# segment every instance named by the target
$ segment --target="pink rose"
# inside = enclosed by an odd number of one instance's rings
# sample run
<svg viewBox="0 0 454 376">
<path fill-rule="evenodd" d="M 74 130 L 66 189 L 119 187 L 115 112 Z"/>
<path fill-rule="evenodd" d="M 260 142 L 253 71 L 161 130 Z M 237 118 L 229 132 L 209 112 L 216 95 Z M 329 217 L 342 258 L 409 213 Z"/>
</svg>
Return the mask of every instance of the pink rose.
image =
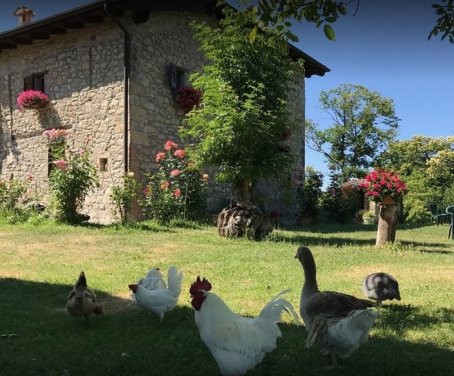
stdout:
<svg viewBox="0 0 454 376">
<path fill-rule="evenodd" d="M 68 162 L 62 159 L 60 159 L 53 162 L 53 163 L 56 167 L 62 171 L 65 171 L 68 167 Z"/>
<path fill-rule="evenodd" d="M 177 169 L 175 169 L 171 171 L 170 174 L 172 177 L 176 177 L 180 175 L 181 171 Z"/>
<path fill-rule="evenodd" d="M 175 149 L 179 146 L 176 143 L 170 140 L 169 140 L 165 143 L 164 148 L 165 150 L 169 151 L 173 149 Z"/>
<path fill-rule="evenodd" d="M 186 155 L 184 150 L 183 149 L 179 149 L 174 152 L 174 156 L 179 158 L 181 159 L 185 158 L 185 154 Z"/>
<path fill-rule="evenodd" d="M 177 188 L 173 193 L 176 198 L 179 198 L 181 196 L 182 192 L 180 188 Z"/>
<path fill-rule="evenodd" d="M 158 162 L 162 161 L 165 157 L 166 153 L 164 152 L 158 152 L 156 155 L 156 162 Z"/>
</svg>

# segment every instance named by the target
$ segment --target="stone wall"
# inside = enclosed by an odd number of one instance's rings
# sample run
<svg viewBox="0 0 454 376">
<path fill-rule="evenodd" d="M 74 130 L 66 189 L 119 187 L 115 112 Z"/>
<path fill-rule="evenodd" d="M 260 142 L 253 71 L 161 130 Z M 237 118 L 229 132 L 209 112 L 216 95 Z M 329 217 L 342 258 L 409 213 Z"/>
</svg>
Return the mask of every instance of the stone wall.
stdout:
<svg viewBox="0 0 454 376">
<path fill-rule="evenodd" d="M 121 32 L 113 24 L 105 23 L 101 25 L 88 26 L 81 30 L 69 31 L 66 35 L 52 36 L 49 40 L 37 41 L 30 45 L 20 46 L 15 50 L 3 51 L 0 56 L 0 138 L 1 177 L 6 178 L 12 174 L 17 178 L 33 177 L 29 192 L 41 201 L 48 201 L 48 147 L 42 133 L 45 129 L 56 128 L 69 128 L 68 147 L 75 150 L 83 146 L 87 136 L 91 137 L 92 162 L 99 166 L 100 158 L 107 158 L 108 163 L 106 172 L 98 171 L 99 185 L 87 199 L 82 211 L 90 215 L 93 221 L 104 223 L 111 222 L 113 209 L 110 199 L 111 183 L 119 184 L 124 173 L 123 146 L 123 38 Z M 26 110 L 20 113 L 16 101 L 17 96 L 23 89 L 24 77 L 38 73 L 44 73 L 45 81 L 45 91 L 51 99 L 51 105 L 46 110 Z"/>
<path fill-rule="evenodd" d="M 102 24 L 89 25 L 83 29 L 73 31 L 9 51 L 3 51 L 0 55 L 0 176 L 5 179 L 12 174 L 18 178 L 33 177 L 29 192 L 41 201 L 48 201 L 48 149 L 42 131 L 52 128 L 66 128 L 70 130 L 69 147 L 74 150 L 80 148 L 88 135 L 91 139 L 92 160 L 98 167 L 99 186 L 87 197 L 82 212 L 90 215 L 91 221 L 106 224 L 117 220 L 110 197 L 112 186 L 121 184 L 125 172 L 124 117 L 124 99 L 123 32 L 112 22 L 108 21 Z M 216 21 L 207 15 L 188 12 L 152 12 L 147 22 L 137 25 L 133 23 L 129 14 L 119 19 L 131 35 L 131 66 L 129 92 L 129 135 L 128 150 L 129 168 L 144 186 L 145 174 L 156 168 L 155 156 L 167 139 L 172 139 L 184 146 L 177 134 L 185 113 L 175 102 L 169 82 L 168 70 L 170 63 L 183 69 L 186 77 L 202 68 L 203 58 L 198 45 L 192 38 L 193 33 L 190 24 L 193 20 Z M 288 216 L 296 210 L 295 190 L 290 176 L 284 183 L 289 189 L 267 182 L 257 188 L 257 197 L 265 211 L 277 211 Z M 23 88 L 23 80 L 27 75 L 45 72 L 45 90 L 51 99 L 51 106 L 45 110 L 27 110 L 20 113 L 15 100 Z M 289 97 L 291 110 L 299 127 L 285 143 L 298 156 L 295 171 L 304 163 L 304 75 L 302 71 L 295 81 L 295 90 Z M 207 171 L 209 175 L 209 208 L 215 213 L 230 200 L 230 186 L 214 184 L 214 171 Z M 107 160 L 107 171 L 99 171 L 100 159 Z M 136 217 L 141 212 L 136 208 Z"/>
</svg>

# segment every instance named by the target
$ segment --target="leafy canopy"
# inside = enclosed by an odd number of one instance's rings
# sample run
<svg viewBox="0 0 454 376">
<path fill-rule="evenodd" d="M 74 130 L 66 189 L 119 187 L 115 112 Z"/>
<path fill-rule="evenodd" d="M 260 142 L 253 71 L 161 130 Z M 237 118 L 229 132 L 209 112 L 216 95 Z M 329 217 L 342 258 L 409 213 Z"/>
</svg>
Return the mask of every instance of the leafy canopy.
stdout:
<svg viewBox="0 0 454 376">
<path fill-rule="evenodd" d="M 249 29 L 237 26 L 234 14 L 224 20 L 219 28 L 213 28 L 204 24 L 195 24 L 196 36 L 206 57 L 207 63 L 200 74 L 194 74 L 191 78 L 192 85 L 203 92 L 203 100 L 202 105 L 190 112 L 181 131 L 182 137 L 189 137 L 195 141 L 189 151 L 192 159 L 197 166 L 215 165 L 218 169 L 217 180 L 232 182 L 236 188 L 248 181 L 252 185 L 262 177 L 275 177 L 288 171 L 293 159 L 290 154 L 280 146 L 284 134 L 293 128 L 287 105 L 288 95 L 292 95 L 291 79 L 298 65 L 289 59 L 287 46 L 283 38 L 274 33 L 266 34 L 260 33 L 252 45 L 249 40 Z"/>
<path fill-rule="evenodd" d="M 242 15 L 240 21 L 244 24 L 252 21 L 255 25 L 252 30 L 251 35 L 252 40 L 258 29 L 274 28 L 278 31 L 283 33 L 289 40 L 296 41 L 299 39 L 290 31 L 292 24 L 290 20 L 303 21 L 314 23 L 317 28 L 322 26 L 326 37 L 331 40 L 335 40 L 335 34 L 331 24 L 335 23 L 341 16 L 345 16 L 349 5 L 355 6 L 354 15 L 360 8 L 360 0 L 353 1 L 349 0 L 342 1 L 326 0 L 259 0 L 258 2 L 253 0 L 239 0 L 238 3 L 242 4 Z M 454 0 L 440 0 L 440 3 L 434 3 L 432 7 L 437 18 L 435 25 L 428 35 L 428 39 L 440 35 L 442 40 L 447 39 L 450 43 L 454 43 Z"/>
<path fill-rule="evenodd" d="M 352 177 L 363 177 L 367 169 L 372 166 L 379 155 L 387 146 L 390 141 L 395 137 L 399 119 L 395 116 L 394 104 L 392 100 L 381 96 L 378 92 L 372 91 L 360 85 L 343 84 L 336 88 L 320 94 L 320 102 L 323 109 L 329 116 L 334 124 L 323 130 L 311 121 L 307 121 L 307 137 L 309 142 L 308 147 L 323 154 L 329 165 L 330 170 L 334 173 L 339 173 L 344 181 Z"/>
</svg>

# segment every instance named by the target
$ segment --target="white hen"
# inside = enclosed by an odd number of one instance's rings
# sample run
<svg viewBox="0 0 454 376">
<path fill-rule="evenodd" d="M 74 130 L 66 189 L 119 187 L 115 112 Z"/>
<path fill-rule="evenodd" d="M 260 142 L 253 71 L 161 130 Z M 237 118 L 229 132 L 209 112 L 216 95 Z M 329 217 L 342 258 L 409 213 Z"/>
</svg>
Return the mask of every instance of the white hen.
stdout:
<svg viewBox="0 0 454 376">
<path fill-rule="evenodd" d="M 277 338 L 281 337 L 281 332 L 277 324 L 280 320 L 282 311 L 286 310 L 292 315 L 295 321 L 299 324 L 299 319 L 292 306 L 287 300 L 281 297 L 287 290 L 282 292 L 272 299 L 263 309 L 258 317 L 254 318 L 243 317 L 231 311 L 221 298 L 214 294 L 209 292 L 211 285 L 205 278 L 201 281 L 199 276 L 196 281 L 191 285 L 190 292 L 192 299 L 191 303 L 195 310 L 195 322 L 197 326 L 202 340 L 208 348 L 220 368 L 221 374 L 227 376 L 242 375 L 262 361 L 266 353 L 275 349 Z"/>
<path fill-rule="evenodd" d="M 161 281 L 159 280 L 160 274 L 159 270 L 155 269 L 150 270 L 147 276 L 136 284 L 130 284 L 129 287 L 134 294 L 134 299 L 145 309 L 157 315 L 162 322 L 165 313 L 171 311 L 177 304 L 178 298 L 181 292 L 181 287 L 183 276 L 183 272 L 179 272 L 175 266 L 171 266 L 168 271 L 168 276 L 167 287 L 161 276 Z M 159 273 L 154 272 L 150 275 L 153 270 Z"/>
</svg>

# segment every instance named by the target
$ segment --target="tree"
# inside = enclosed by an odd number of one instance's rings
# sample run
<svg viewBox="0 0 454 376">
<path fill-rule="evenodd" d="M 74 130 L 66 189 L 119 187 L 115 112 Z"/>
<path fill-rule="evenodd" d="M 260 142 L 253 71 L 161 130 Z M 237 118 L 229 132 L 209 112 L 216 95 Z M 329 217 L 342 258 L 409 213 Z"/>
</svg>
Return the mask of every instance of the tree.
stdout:
<svg viewBox="0 0 454 376">
<path fill-rule="evenodd" d="M 298 21 L 305 21 L 313 23 L 318 27 L 322 26 L 326 37 L 331 40 L 335 40 L 335 34 L 330 24 L 334 23 L 342 15 L 346 15 L 348 2 L 344 1 L 324 0 L 301 0 L 297 1 L 275 0 L 261 0 L 257 3 L 247 0 L 239 1 L 244 7 L 238 21 L 242 25 L 252 21 L 253 27 L 250 35 L 252 40 L 254 40 L 258 29 L 265 30 L 272 28 L 286 36 L 289 40 L 296 41 L 299 39 L 289 30 L 292 24 L 289 20 L 294 19 Z"/>
<path fill-rule="evenodd" d="M 291 23 L 289 20 L 294 19 L 298 21 L 304 21 L 315 23 L 316 27 L 324 26 L 324 32 L 328 39 L 335 40 L 335 34 L 330 24 L 334 23 L 342 16 L 346 15 L 348 5 L 356 3 L 355 14 L 360 6 L 360 0 L 355 2 L 349 1 L 317 0 L 259 0 L 257 4 L 252 0 L 243 0 L 239 2 L 244 5 L 243 14 L 241 19 L 244 24 L 252 20 L 255 25 L 251 32 L 252 40 L 257 30 L 270 27 L 275 28 L 284 33 L 289 40 L 298 41 L 297 37 L 290 31 Z M 433 29 L 429 32 L 428 39 L 440 34 L 443 41 L 446 37 L 450 43 L 454 43 L 454 0 L 441 0 L 441 3 L 436 3 L 432 5 L 438 18 Z"/>
<path fill-rule="evenodd" d="M 442 137 L 434 138 L 426 136 L 416 136 L 411 139 L 391 142 L 388 147 L 382 154 L 377 162 L 377 166 L 395 171 L 405 180 L 408 186 L 409 192 L 404 201 L 404 215 L 407 222 L 422 222 L 429 219 L 430 215 L 426 205 L 430 201 L 436 202 L 439 206 L 452 204 L 451 195 L 454 185 L 454 137 Z"/>
<path fill-rule="evenodd" d="M 367 169 L 372 166 L 377 158 L 395 136 L 399 120 L 395 114 L 393 100 L 383 97 L 378 93 L 359 85 L 344 84 L 336 88 L 320 94 L 320 102 L 323 108 L 333 121 L 333 126 L 321 131 L 313 122 L 307 121 L 307 136 L 309 143 L 308 147 L 323 154 L 332 173 L 337 173 L 341 175 L 341 180 L 345 181 L 352 177 L 363 177 Z"/>
<path fill-rule="evenodd" d="M 450 43 L 454 43 L 454 0 L 441 0 L 441 4 L 434 4 L 431 6 L 435 9 L 435 13 L 438 17 L 436 24 L 432 30 L 429 34 L 428 39 L 441 33 L 441 40 L 444 40 L 447 36 Z"/>
<path fill-rule="evenodd" d="M 200 24 L 195 24 L 196 38 L 200 43 L 208 64 L 204 66 L 202 73 L 192 75 L 191 80 L 193 86 L 203 92 L 202 105 L 190 112 L 181 131 L 182 137 L 188 137 L 195 142 L 189 150 L 191 160 L 198 166 L 212 165 L 218 168 L 217 181 L 232 182 L 234 196 L 239 200 L 249 200 L 254 185 L 261 178 L 276 177 L 289 171 L 293 161 L 292 155 L 280 145 L 284 134 L 293 127 L 286 101 L 291 90 L 291 78 L 298 66 L 289 59 L 286 42 L 275 33 L 259 34 L 254 44 L 249 43 L 249 29 L 236 26 L 234 15 L 222 21 L 219 29 Z"/>
</svg>

